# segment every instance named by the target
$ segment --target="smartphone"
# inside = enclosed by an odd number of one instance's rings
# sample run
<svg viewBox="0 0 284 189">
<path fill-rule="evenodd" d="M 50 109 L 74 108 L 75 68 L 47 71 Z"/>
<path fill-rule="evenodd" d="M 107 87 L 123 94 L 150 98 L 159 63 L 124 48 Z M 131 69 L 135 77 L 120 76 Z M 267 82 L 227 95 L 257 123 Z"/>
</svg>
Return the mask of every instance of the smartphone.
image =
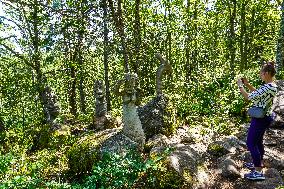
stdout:
<svg viewBox="0 0 284 189">
<path fill-rule="evenodd" d="M 244 84 L 244 78 L 241 78 L 241 80 Z"/>
</svg>

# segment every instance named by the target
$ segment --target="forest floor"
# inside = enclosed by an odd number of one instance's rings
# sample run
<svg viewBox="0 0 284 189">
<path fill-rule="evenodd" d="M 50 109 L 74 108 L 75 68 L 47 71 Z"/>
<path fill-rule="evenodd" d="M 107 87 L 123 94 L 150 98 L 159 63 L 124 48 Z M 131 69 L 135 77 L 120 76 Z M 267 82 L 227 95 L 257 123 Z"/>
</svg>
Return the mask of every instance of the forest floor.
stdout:
<svg viewBox="0 0 284 189">
<path fill-rule="evenodd" d="M 244 174 L 249 172 L 249 170 L 243 167 L 244 161 L 238 157 L 242 156 L 240 154 L 234 154 L 232 158 L 236 162 L 239 173 L 240 171 L 241 178 L 226 178 L 220 175 L 220 171 L 218 165 L 220 163 L 220 159 L 216 158 L 215 160 L 214 158 L 210 160 L 208 169 L 211 170 L 210 185 L 205 188 L 216 189 L 274 189 L 281 186 L 283 187 L 283 183 L 284 175 L 284 169 L 283 171 L 284 163 L 283 159 L 284 157 L 284 128 L 269 128 L 265 134 L 264 142 L 265 148 L 266 153 L 264 159 L 264 165 L 263 172 L 267 180 L 261 181 L 252 181 L 244 178 Z M 244 145 L 243 153 L 250 154 L 246 150 Z M 279 162 L 276 162 L 274 158 L 278 158 Z"/>
</svg>

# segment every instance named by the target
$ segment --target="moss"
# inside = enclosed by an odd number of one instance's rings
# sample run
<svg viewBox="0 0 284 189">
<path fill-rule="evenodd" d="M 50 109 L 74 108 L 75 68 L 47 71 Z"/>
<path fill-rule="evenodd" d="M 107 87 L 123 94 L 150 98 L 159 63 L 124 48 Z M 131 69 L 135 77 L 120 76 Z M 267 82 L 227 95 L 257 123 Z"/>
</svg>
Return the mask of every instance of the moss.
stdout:
<svg viewBox="0 0 284 189">
<path fill-rule="evenodd" d="M 80 176 L 84 175 L 88 173 L 92 170 L 92 167 L 99 157 L 98 156 L 98 149 L 100 142 L 99 138 L 93 134 L 94 135 L 87 136 L 81 139 L 72 146 L 69 150 L 67 154 L 69 169 L 68 174 L 76 176 Z"/>
<path fill-rule="evenodd" d="M 173 169 L 168 166 L 169 164 L 168 160 L 164 160 L 157 163 L 157 168 L 152 176 L 154 176 L 155 180 L 155 185 L 154 183 L 155 188 L 167 189 L 170 188 L 172 189 L 179 188 L 183 185 L 183 180 L 181 176 Z"/>
<path fill-rule="evenodd" d="M 195 180 L 193 176 L 191 171 L 187 169 L 185 171 L 184 169 L 183 176 L 185 181 L 187 185 L 190 185 L 194 183 L 195 181 Z"/>
<path fill-rule="evenodd" d="M 226 149 L 222 146 L 218 144 L 210 144 L 208 147 L 208 152 L 212 155 L 218 157 L 220 157 L 226 154 Z"/>
<path fill-rule="evenodd" d="M 170 166 L 170 162 L 169 161 L 168 156 L 173 149 L 167 148 L 161 153 L 155 153 L 151 154 L 150 158 L 154 163 L 151 167 L 147 172 L 148 177 L 147 180 L 148 184 L 147 188 L 163 189 L 166 188 L 164 189 L 172 188 L 170 189 L 181 188 L 182 185 L 183 187 L 184 181 L 183 177 Z"/>
<path fill-rule="evenodd" d="M 51 128 L 50 130 L 50 125 L 46 124 L 41 125 L 39 124 L 40 125 L 35 125 L 31 127 L 25 133 L 26 136 L 31 138 L 32 142 L 32 147 L 31 145 L 30 151 L 33 152 L 39 150 L 41 150 L 48 147 L 49 146 L 48 144 L 50 140 L 52 133 Z"/>
</svg>

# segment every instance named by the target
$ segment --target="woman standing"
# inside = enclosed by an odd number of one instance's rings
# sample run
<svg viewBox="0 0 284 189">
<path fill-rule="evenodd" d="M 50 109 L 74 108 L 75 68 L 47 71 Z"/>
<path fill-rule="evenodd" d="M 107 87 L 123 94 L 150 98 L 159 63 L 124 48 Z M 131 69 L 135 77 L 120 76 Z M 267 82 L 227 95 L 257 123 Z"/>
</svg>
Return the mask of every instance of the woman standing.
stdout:
<svg viewBox="0 0 284 189">
<path fill-rule="evenodd" d="M 277 85 L 273 82 L 276 71 L 275 72 L 274 62 L 268 62 L 263 65 L 260 71 L 260 79 L 266 83 L 256 90 L 252 85 L 250 85 L 246 78 L 238 79 L 237 83 L 241 93 L 244 98 L 253 102 L 253 106 L 263 108 L 264 112 L 266 110 L 264 118 L 256 118 L 252 117 L 250 126 L 248 131 L 247 140 L 247 146 L 252 158 L 253 162 L 251 163 L 245 163 L 244 166 L 248 168 L 252 171 L 249 173 L 244 175 L 245 178 L 252 180 L 264 180 L 265 178 L 262 172 L 264 151 L 263 138 L 265 131 L 271 123 L 273 119 L 272 119 L 270 110 L 272 105 L 273 99 L 277 91 Z M 250 91 L 248 94 L 244 88 L 245 85 Z"/>
</svg>

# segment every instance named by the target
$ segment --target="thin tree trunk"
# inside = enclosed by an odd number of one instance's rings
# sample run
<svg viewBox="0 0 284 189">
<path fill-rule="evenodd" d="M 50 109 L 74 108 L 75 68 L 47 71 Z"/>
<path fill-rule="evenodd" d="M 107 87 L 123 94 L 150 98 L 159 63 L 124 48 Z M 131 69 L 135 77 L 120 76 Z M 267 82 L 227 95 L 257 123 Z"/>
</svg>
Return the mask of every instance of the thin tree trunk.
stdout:
<svg viewBox="0 0 284 189">
<path fill-rule="evenodd" d="M 140 18 L 140 4 L 141 0 L 135 0 L 135 14 L 134 31 L 135 45 L 135 49 L 136 59 L 134 63 L 134 72 L 140 77 L 139 69 L 140 63 L 140 53 L 141 35 Z"/>
<path fill-rule="evenodd" d="M 189 20 L 190 14 L 189 16 L 190 6 L 190 0 L 187 0 L 186 14 L 187 18 L 185 26 L 186 37 L 185 42 L 185 49 L 186 63 L 185 67 L 186 73 L 186 82 L 189 82 L 190 80 L 191 75 L 191 71 L 192 71 L 190 67 L 191 66 L 190 64 L 189 49 L 189 45 L 191 36 L 189 31 L 190 27 L 189 24 Z"/>
<path fill-rule="evenodd" d="M 281 17 L 280 28 L 278 40 L 277 44 L 276 61 L 276 66 L 277 70 L 283 70 L 284 64 L 284 43 L 283 45 L 284 41 L 284 1 L 282 1 L 281 7 L 282 13 Z"/>
<path fill-rule="evenodd" d="M 43 80 L 43 75 L 41 70 L 40 57 L 41 57 L 39 47 L 40 36 L 39 35 L 39 31 L 38 26 L 39 28 L 38 17 L 38 11 L 39 5 L 37 1 L 38 0 L 34 0 L 33 3 L 33 11 L 32 15 L 33 19 L 32 26 L 33 33 L 32 40 L 33 48 L 32 61 L 34 65 L 36 75 L 37 85 L 38 94 L 40 99 L 41 106 L 43 114 L 45 114 L 45 107 L 44 107 L 47 103 L 43 97 L 44 86 L 46 81 L 45 82 L 45 77 Z"/>
<path fill-rule="evenodd" d="M 70 73 L 71 79 L 70 84 L 69 97 L 70 113 L 75 116 L 76 116 L 77 112 L 76 97 L 76 71 L 74 65 L 71 64 L 70 67 Z"/>
<path fill-rule="evenodd" d="M 230 1 L 228 1 L 228 3 L 230 11 L 230 35 L 229 42 L 230 60 L 230 66 L 231 76 L 234 77 L 235 71 L 234 73 L 235 67 L 235 54 L 236 50 L 235 43 L 235 28 L 236 10 L 236 0 L 233 0 L 233 7 L 231 10 Z"/>
<path fill-rule="evenodd" d="M 169 46 L 168 51 L 168 59 L 171 64 L 172 60 L 171 62 L 172 47 L 172 44 L 171 33 L 172 35 L 171 31 L 172 33 L 171 28 L 171 11 L 170 6 L 168 6 L 169 16 L 169 25 L 167 27 L 167 32 L 168 46 Z M 168 1 L 171 2 L 170 0 Z"/>
<path fill-rule="evenodd" d="M 247 60 L 246 43 L 247 43 L 246 40 L 246 11 L 245 13 L 246 9 L 245 8 L 247 4 L 246 1 L 247 0 L 243 0 L 242 4 L 241 5 L 241 25 L 240 42 L 240 51 L 241 57 L 240 70 L 242 71 L 247 68 Z"/>
<path fill-rule="evenodd" d="M 84 84 L 84 79 L 83 64 L 83 58 L 81 54 L 82 53 L 80 49 L 79 53 L 79 57 L 77 58 L 79 58 L 78 62 L 80 66 L 80 75 L 79 88 L 80 98 L 80 102 L 81 112 L 84 114 L 86 114 L 86 106 L 85 99 Z"/>
<path fill-rule="evenodd" d="M 115 12 L 113 0 L 108 0 L 109 4 L 112 14 L 113 19 L 117 30 L 121 40 L 121 44 L 123 52 L 124 62 L 124 69 L 125 73 L 129 73 L 130 71 L 129 67 L 129 63 L 128 50 L 126 42 L 126 38 L 124 30 L 124 25 L 122 11 L 122 0 L 118 0 L 117 12 L 116 10 Z"/>
<path fill-rule="evenodd" d="M 199 69 L 199 65 L 197 59 L 197 45 L 198 47 L 197 40 L 197 35 L 198 31 L 197 22 L 196 23 L 198 15 L 197 8 L 198 10 L 197 5 L 197 1 L 195 1 L 194 4 L 194 11 L 193 15 L 194 23 L 194 48 L 192 52 L 192 58 L 193 60 L 191 66 L 190 70 L 191 69 L 194 73 L 194 70 L 198 70 Z"/>
<path fill-rule="evenodd" d="M 108 19 L 107 9 L 107 5 L 105 0 L 102 0 L 103 10 L 103 15 L 104 33 L 103 31 L 104 39 L 104 81 L 105 85 L 106 95 L 107 111 L 110 111 L 111 109 L 110 95 L 109 82 L 109 70 L 108 61 L 109 43 L 108 34 L 109 32 L 107 23 Z"/>
<path fill-rule="evenodd" d="M 78 46 L 77 51 L 79 52 L 75 54 L 78 54 L 78 57 L 76 58 L 79 66 L 80 72 L 79 88 L 80 100 L 80 104 L 81 112 L 84 114 L 86 114 L 86 105 L 85 100 L 84 83 L 84 76 L 83 65 L 84 63 L 82 54 L 83 52 L 83 47 L 84 31 L 85 26 L 84 17 L 84 13 L 83 10 L 80 16 L 82 20 L 81 22 L 82 24 L 79 29 L 78 32 L 79 32 L 78 37 Z"/>
</svg>

